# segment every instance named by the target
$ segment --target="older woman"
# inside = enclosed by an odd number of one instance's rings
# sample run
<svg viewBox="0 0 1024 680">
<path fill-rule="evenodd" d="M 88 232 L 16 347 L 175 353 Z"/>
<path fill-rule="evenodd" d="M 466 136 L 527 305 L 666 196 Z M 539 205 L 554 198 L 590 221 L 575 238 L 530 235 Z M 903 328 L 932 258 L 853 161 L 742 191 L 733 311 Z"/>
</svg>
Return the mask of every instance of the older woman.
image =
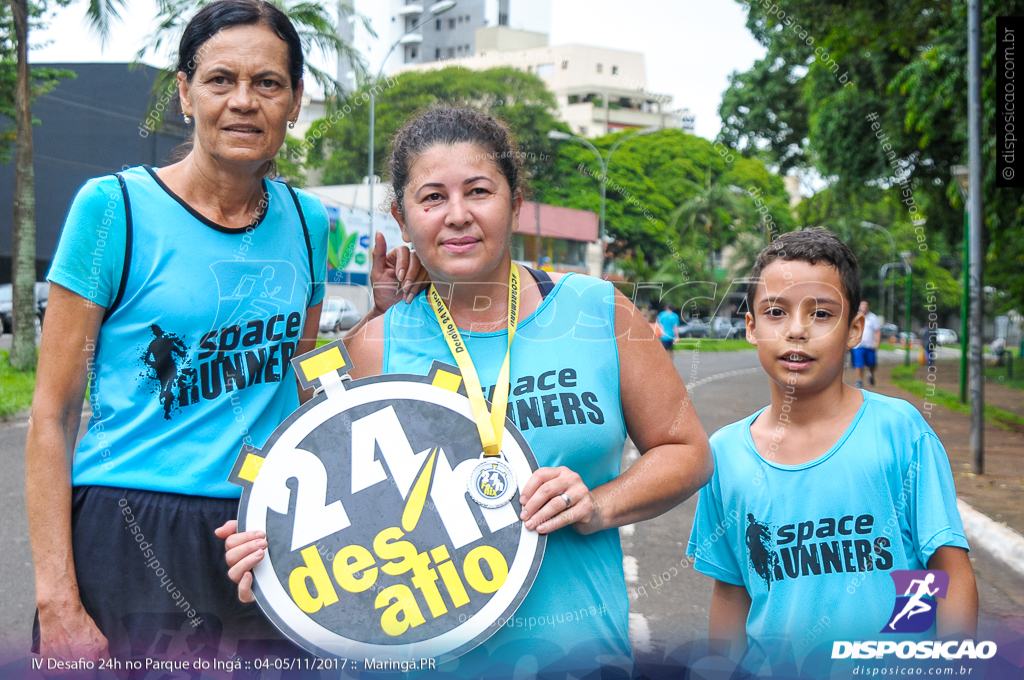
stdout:
<svg viewBox="0 0 1024 680">
<path fill-rule="evenodd" d="M 502 123 L 472 110 L 439 108 L 410 121 L 394 138 L 390 167 L 395 194 L 392 212 L 455 321 L 483 386 L 493 391 L 492 403 L 503 404 L 500 374 L 507 352 L 511 352 L 510 415 L 543 465 L 527 480 L 520 494 L 526 528 L 550 535 L 542 567 L 530 592 L 515 615 L 517 619 L 541 622 L 540 626 L 504 626 L 483 645 L 445 666 L 459 677 L 511 677 L 513 668 L 540 674 L 556 668 L 582 677 L 598 666 L 617 666 L 623 674 L 631 673 L 632 657 L 628 635 L 628 604 L 617 527 L 663 514 L 698 490 L 711 477 L 712 465 L 707 439 L 679 376 L 642 314 L 607 282 L 577 274 L 549 275 L 514 264 L 509 245 L 522 205 L 521 174 L 514 142 Z M 388 373 L 427 373 L 433 360 L 455 363 L 435 312 L 433 291 L 403 300 L 350 336 L 347 342 L 357 377 Z M 246 531 L 227 538 L 227 557 L 242 600 L 252 599 L 250 568 L 263 557 L 264 536 Z M 521 307 L 513 341 L 509 342 L 508 294 L 513 273 L 521 283 Z M 536 376 L 566 376 L 562 402 L 545 401 Z M 620 475 L 620 461 L 627 432 L 645 457 Z M 530 394 L 543 409 L 530 411 Z M 587 616 L 565 617 L 565 612 L 582 612 Z"/>
<path fill-rule="evenodd" d="M 299 405 L 299 393 L 288 359 L 314 347 L 326 267 L 327 215 L 317 199 L 273 180 L 273 160 L 300 111 L 304 62 L 298 34 L 285 15 L 267 1 L 223 0 L 204 7 L 188 24 L 180 41 L 177 81 L 184 121 L 196 125 L 191 149 L 181 161 L 159 168 L 144 166 L 88 181 L 73 202 L 49 275 L 52 286 L 27 442 L 27 493 L 38 610 L 34 649 L 49 657 L 164 656 L 168 630 L 214 645 L 224 639 L 278 637 L 254 605 L 240 605 L 232 595 L 215 529 L 236 515 L 239 490 L 225 480 L 241 447 L 261 445 L 278 423 Z M 83 441 L 74 449 L 87 385 L 91 417 Z"/>
</svg>

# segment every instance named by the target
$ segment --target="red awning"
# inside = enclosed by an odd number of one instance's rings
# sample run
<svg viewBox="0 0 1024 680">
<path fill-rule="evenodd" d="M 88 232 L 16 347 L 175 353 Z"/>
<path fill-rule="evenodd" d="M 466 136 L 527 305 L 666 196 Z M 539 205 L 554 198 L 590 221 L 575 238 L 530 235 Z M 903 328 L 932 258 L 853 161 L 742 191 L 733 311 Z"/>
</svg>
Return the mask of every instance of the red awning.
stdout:
<svg viewBox="0 0 1024 680">
<path fill-rule="evenodd" d="M 593 242 L 598 239 L 599 225 L 599 215 L 593 212 L 544 204 L 540 204 L 540 236 L 546 237 L 586 242 Z M 537 221 L 537 202 L 524 202 L 520 213 L 518 233 L 525 236 L 536 235 L 538 230 Z"/>
</svg>

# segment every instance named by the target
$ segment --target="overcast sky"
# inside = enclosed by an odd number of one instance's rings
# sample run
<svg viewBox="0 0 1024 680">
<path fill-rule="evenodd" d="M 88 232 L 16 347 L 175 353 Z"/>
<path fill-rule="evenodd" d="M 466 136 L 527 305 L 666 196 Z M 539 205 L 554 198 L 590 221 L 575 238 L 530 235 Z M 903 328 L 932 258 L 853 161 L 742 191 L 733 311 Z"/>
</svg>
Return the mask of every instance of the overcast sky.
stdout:
<svg viewBox="0 0 1024 680">
<path fill-rule="evenodd" d="M 717 135 L 720 125 L 717 111 L 730 72 L 748 70 L 755 60 L 764 56 L 766 50 L 754 41 L 745 27 L 745 10 L 734 0 L 552 0 L 553 6 L 551 45 L 578 43 L 645 53 L 649 91 L 673 95 L 673 107 L 688 107 L 696 115 L 696 133 L 710 140 Z M 154 0 L 132 0 L 129 8 L 122 12 L 123 21 L 115 25 L 109 42 L 101 49 L 99 37 L 88 30 L 84 17 L 84 2 L 78 2 L 57 11 L 47 30 L 33 33 L 32 44 L 41 46 L 32 52 L 30 59 L 36 63 L 59 62 L 119 62 L 132 60 L 151 30 L 156 12 Z M 151 64 L 164 66 L 170 62 L 170 53 L 146 60 Z M 311 60 L 319 64 L 325 60 L 314 55 Z"/>
</svg>

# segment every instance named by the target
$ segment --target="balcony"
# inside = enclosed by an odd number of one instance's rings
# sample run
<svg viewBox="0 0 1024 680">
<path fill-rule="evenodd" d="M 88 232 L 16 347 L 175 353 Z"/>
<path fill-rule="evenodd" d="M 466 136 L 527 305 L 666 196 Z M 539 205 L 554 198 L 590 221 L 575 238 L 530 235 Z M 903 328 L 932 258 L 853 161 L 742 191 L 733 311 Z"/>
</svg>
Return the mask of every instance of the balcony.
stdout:
<svg viewBox="0 0 1024 680">
<path fill-rule="evenodd" d="M 423 42 L 423 36 L 418 33 L 413 33 L 406 35 L 399 41 L 401 45 L 419 44 Z"/>
<path fill-rule="evenodd" d="M 399 16 L 403 16 L 417 15 L 423 13 L 423 5 L 419 3 L 414 3 L 410 4 L 407 4 L 398 10 L 397 15 Z"/>
</svg>

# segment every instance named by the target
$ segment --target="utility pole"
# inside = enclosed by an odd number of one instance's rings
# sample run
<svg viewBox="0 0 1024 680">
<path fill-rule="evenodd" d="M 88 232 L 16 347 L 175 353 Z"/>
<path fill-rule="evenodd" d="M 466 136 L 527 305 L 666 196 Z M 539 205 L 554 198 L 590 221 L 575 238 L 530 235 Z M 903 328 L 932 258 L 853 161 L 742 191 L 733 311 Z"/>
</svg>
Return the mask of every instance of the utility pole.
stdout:
<svg viewBox="0 0 1024 680">
<path fill-rule="evenodd" d="M 974 473 L 980 475 L 984 473 L 984 408 L 983 335 L 983 270 L 982 233 L 984 228 L 982 175 L 981 60 L 982 23 L 981 0 L 968 0 L 968 84 L 969 136 L 969 204 L 968 208 L 970 227 L 969 243 L 970 247 L 969 261 L 971 289 L 970 308 L 971 418 L 970 443 L 973 460 Z"/>
</svg>

